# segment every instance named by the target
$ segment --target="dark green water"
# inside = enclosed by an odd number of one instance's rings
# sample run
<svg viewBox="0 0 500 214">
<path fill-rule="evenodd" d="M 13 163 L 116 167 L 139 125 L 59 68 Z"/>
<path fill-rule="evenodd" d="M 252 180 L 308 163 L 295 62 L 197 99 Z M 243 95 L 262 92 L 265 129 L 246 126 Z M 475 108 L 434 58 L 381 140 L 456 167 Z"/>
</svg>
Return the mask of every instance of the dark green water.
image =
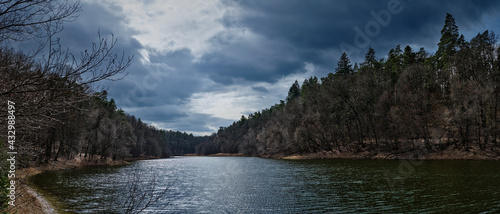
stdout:
<svg viewBox="0 0 500 214">
<path fill-rule="evenodd" d="M 110 205 L 116 205 L 126 194 L 123 189 L 134 173 L 140 175 L 143 180 L 149 180 L 154 175 L 159 188 L 169 187 L 167 194 L 157 203 L 145 211 L 149 213 L 500 213 L 500 162 L 490 161 L 422 161 L 418 162 L 391 160 L 280 160 L 244 157 L 180 157 L 170 159 L 139 161 L 124 167 L 104 167 L 48 172 L 34 177 L 33 182 L 58 204 L 61 210 L 74 213 L 91 213 L 100 212 Z"/>
</svg>

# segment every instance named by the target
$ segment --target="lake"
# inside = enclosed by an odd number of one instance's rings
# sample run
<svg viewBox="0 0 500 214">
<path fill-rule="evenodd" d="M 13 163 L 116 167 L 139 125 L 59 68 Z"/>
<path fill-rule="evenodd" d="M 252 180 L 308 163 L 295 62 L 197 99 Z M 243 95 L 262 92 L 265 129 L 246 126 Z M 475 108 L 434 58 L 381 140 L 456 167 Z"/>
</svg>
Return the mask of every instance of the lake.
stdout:
<svg viewBox="0 0 500 214">
<path fill-rule="evenodd" d="M 70 213 L 89 213 L 114 211 L 121 213 L 116 206 L 126 201 L 130 192 L 136 192 L 137 197 L 147 190 L 159 190 L 168 188 L 163 197 L 146 209 L 143 213 L 403 213 L 500 213 L 500 162 L 492 161 L 448 161 L 364 160 L 281 160 L 250 157 L 176 157 L 167 159 L 138 161 L 126 166 L 116 167 L 96 167 L 48 172 L 35 176 L 32 181 L 44 195 L 57 205 L 58 211 Z"/>
</svg>

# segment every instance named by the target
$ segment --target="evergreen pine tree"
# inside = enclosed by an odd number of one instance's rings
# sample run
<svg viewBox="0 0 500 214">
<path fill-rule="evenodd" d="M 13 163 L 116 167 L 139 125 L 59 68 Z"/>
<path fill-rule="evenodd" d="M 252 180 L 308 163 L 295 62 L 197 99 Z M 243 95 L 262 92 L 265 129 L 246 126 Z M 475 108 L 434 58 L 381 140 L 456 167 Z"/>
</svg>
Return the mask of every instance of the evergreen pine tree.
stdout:
<svg viewBox="0 0 500 214">
<path fill-rule="evenodd" d="M 344 51 L 340 59 L 337 64 L 337 68 L 335 70 L 337 75 L 338 74 L 353 74 L 354 72 L 353 68 L 352 67 L 351 62 L 346 53 Z"/>
<path fill-rule="evenodd" d="M 371 47 L 369 47 L 369 49 L 367 53 L 365 55 L 365 59 L 363 65 L 363 66 L 367 66 L 371 68 L 374 68 L 377 61 L 376 62 L 375 55 L 375 50 Z"/>
<path fill-rule="evenodd" d="M 296 80 L 292 86 L 290 87 L 287 98 L 287 103 L 296 98 L 300 96 L 300 86 L 297 80 Z"/>
<path fill-rule="evenodd" d="M 415 54 L 410 46 L 406 46 L 403 53 L 403 62 L 405 66 L 406 67 L 411 65 L 415 63 L 416 61 L 416 52 Z"/>
<path fill-rule="evenodd" d="M 451 14 L 447 13 L 444 26 L 441 31 L 441 36 L 440 41 L 438 44 L 438 49 L 435 55 L 437 58 L 437 68 L 442 69 L 445 65 L 449 58 L 455 54 L 457 50 L 457 46 L 459 45 L 459 34 L 458 27 L 455 23 L 455 20 Z"/>
</svg>

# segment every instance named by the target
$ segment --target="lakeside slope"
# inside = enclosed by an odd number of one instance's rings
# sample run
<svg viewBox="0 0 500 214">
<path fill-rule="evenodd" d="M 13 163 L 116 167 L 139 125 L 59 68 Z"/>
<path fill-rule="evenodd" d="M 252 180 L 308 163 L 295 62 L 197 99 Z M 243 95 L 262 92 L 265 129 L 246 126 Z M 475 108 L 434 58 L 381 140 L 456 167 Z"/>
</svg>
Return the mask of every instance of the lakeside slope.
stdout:
<svg viewBox="0 0 500 214">
<path fill-rule="evenodd" d="M 440 151 L 428 154 L 415 155 L 415 153 L 408 152 L 404 152 L 396 154 L 373 152 L 368 152 L 370 151 L 355 153 L 351 152 L 347 152 L 341 153 L 337 151 L 323 152 L 312 153 L 306 154 L 299 154 L 284 156 L 279 156 L 274 158 L 285 159 L 376 159 L 399 160 L 417 159 L 420 160 L 485 160 L 500 161 L 500 156 L 497 156 L 492 153 L 490 154 L 480 153 L 476 151 L 467 151 L 449 150 Z"/>
</svg>

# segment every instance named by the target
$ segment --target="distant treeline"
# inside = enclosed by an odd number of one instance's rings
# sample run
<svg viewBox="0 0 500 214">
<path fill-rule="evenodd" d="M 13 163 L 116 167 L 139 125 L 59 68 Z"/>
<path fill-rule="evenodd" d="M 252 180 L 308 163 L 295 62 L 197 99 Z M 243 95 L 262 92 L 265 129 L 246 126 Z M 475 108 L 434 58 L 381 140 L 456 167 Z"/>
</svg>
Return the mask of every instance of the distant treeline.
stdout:
<svg viewBox="0 0 500 214">
<path fill-rule="evenodd" d="M 480 33 L 469 41 L 460 35 L 452 15 L 447 14 L 436 53 L 430 54 L 422 48 L 415 52 L 409 45 L 403 48 L 399 45 L 389 51 L 387 59 L 376 59 L 374 48 L 369 48 L 363 63 L 352 65 L 346 53 L 342 54 L 334 72 L 323 78 L 312 77 L 303 81 L 301 86 L 297 81 L 291 86 L 286 100 L 267 109 L 245 116 L 229 127 L 222 127 L 209 141 L 199 145 L 196 150 L 198 154 L 225 153 L 239 153 L 258 156 L 273 156 L 330 151 L 342 152 L 347 151 L 357 153 L 369 151 L 373 152 L 402 153 L 412 151 L 418 151 L 425 154 L 447 150 L 459 150 L 474 151 L 495 156 L 500 155 L 499 143 L 500 129 L 499 123 L 500 99 L 500 50 L 497 45 L 497 37 L 492 31 Z"/>
</svg>

